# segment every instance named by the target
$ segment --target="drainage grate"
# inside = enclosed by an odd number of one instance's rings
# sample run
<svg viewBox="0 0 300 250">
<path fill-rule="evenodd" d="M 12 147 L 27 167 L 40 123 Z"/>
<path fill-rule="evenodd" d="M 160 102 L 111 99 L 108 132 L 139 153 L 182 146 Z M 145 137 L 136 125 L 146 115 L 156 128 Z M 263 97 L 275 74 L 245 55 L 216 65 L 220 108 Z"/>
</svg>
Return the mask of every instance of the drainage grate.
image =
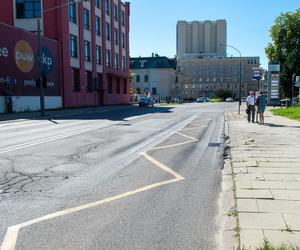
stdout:
<svg viewBox="0 0 300 250">
<path fill-rule="evenodd" d="M 212 143 L 208 143 L 208 147 L 217 147 L 221 146 L 221 143 L 215 142 L 210 142 Z"/>
</svg>

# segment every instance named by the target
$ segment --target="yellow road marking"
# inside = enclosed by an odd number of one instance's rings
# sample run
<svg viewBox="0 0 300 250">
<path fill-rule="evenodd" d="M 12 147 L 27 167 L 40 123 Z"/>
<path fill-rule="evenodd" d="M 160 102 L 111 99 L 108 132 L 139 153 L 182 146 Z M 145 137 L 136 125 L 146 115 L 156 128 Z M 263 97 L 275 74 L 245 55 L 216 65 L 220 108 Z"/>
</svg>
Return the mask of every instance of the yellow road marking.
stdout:
<svg viewBox="0 0 300 250">
<path fill-rule="evenodd" d="M 1 250 L 14 250 L 16 245 L 18 234 L 20 229 L 25 227 L 62 216 L 68 215 L 77 212 L 87 209 L 91 208 L 107 203 L 127 197 L 146 191 L 152 189 L 180 181 L 186 179 L 162 163 L 156 160 L 146 153 L 143 153 L 144 157 L 151 162 L 156 166 L 165 171 L 169 173 L 176 178 L 160 182 L 159 182 L 136 189 L 132 191 L 127 192 L 113 196 L 97 201 L 78 206 L 72 208 L 66 209 L 37 218 L 14 226 L 9 227 L 7 231 L 4 239 L 1 246 Z"/>
<path fill-rule="evenodd" d="M 180 143 L 173 144 L 164 146 L 155 147 L 150 150 L 153 150 L 162 149 L 174 147 L 186 144 L 195 143 L 196 141 L 194 140 L 190 140 L 192 141 L 188 141 Z"/>
<path fill-rule="evenodd" d="M 144 152 L 144 157 L 158 167 L 174 176 L 176 179 L 181 180 L 185 179 L 185 178 L 174 171 L 173 170 L 162 163 L 151 157 L 149 154 L 145 153 Z"/>
<path fill-rule="evenodd" d="M 179 132 L 176 132 L 176 134 L 180 135 L 187 138 L 191 139 L 195 141 L 199 141 L 198 140 L 197 138 L 186 135 Z"/>
</svg>

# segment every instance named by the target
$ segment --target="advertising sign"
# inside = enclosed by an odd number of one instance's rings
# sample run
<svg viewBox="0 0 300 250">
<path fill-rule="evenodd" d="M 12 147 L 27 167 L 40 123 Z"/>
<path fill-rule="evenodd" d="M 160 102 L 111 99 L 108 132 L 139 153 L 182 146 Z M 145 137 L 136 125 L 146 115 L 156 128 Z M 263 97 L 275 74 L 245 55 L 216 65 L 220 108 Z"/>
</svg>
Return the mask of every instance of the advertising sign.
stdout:
<svg viewBox="0 0 300 250">
<path fill-rule="evenodd" d="M 0 23 L 0 33 L 1 37 L 0 44 L 0 95 L 27 96 L 40 96 L 40 90 L 36 88 L 36 79 L 39 78 L 38 40 L 37 35 L 5 24 Z M 41 60 L 42 70 L 47 77 L 47 87 L 45 90 L 45 96 L 61 96 L 60 79 L 59 43 L 56 41 L 41 37 Z"/>
<path fill-rule="evenodd" d="M 268 89 L 268 101 L 274 105 L 279 103 L 280 93 L 279 89 L 280 83 L 280 77 L 279 70 L 280 72 L 280 67 L 279 63 L 272 62 L 274 63 L 269 63 L 268 68 L 269 72 Z"/>
</svg>

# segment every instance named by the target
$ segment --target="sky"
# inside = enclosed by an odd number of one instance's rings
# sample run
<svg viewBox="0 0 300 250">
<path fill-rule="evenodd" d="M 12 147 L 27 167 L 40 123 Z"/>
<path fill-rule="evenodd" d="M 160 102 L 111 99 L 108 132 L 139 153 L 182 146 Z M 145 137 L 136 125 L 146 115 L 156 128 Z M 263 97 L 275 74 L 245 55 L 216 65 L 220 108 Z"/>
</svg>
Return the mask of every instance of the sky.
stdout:
<svg viewBox="0 0 300 250">
<path fill-rule="evenodd" d="M 161 56 L 174 57 L 176 53 L 176 25 L 178 20 L 197 21 L 225 19 L 227 23 L 227 44 L 235 47 L 240 50 L 243 56 L 260 56 L 261 67 L 267 68 L 268 60 L 265 54 L 265 48 L 271 40 L 269 31 L 275 20 L 282 12 L 287 12 L 294 11 L 300 7 L 300 0 L 211 0 L 129 0 L 130 4 L 130 57 L 149 56 L 153 53 L 159 54 Z M 227 53 L 231 56 L 240 56 L 234 49 L 227 48 Z"/>
</svg>

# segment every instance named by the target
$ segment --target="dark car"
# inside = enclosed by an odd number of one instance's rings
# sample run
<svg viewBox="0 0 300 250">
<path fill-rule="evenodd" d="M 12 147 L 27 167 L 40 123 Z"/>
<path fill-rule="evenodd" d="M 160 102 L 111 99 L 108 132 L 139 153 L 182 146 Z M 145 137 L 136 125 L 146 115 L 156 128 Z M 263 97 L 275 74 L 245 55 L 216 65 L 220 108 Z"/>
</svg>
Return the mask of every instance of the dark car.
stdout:
<svg viewBox="0 0 300 250">
<path fill-rule="evenodd" d="M 196 100 L 196 102 L 201 103 L 206 102 L 206 98 L 204 97 L 198 97 Z"/>
<path fill-rule="evenodd" d="M 139 106 L 142 107 L 151 107 L 149 106 L 153 107 L 154 106 L 154 102 L 153 98 L 149 97 L 141 97 L 139 101 Z"/>
</svg>

